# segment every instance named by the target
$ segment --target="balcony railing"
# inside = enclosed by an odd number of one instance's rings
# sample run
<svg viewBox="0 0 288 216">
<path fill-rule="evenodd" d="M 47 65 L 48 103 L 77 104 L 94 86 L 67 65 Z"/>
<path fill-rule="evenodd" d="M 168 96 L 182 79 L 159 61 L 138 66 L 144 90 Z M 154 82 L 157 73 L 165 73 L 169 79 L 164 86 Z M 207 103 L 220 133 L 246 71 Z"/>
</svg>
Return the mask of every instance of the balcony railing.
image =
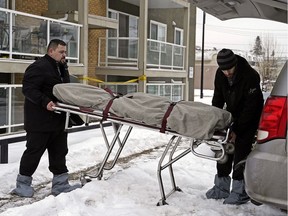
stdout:
<svg viewBox="0 0 288 216">
<path fill-rule="evenodd" d="M 81 25 L 59 20 L 20 12 L 6 9 L 0 7 L 0 60 L 24 59 L 33 60 L 37 57 L 43 56 L 46 52 L 46 48 L 50 40 L 56 38 L 61 39 L 67 43 L 67 60 L 71 63 L 79 64 L 80 36 L 80 29 Z"/>
<path fill-rule="evenodd" d="M 115 37 L 110 37 L 106 38 L 99 38 L 98 62 L 98 66 L 102 66 L 105 67 L 109 66 L 122 67 L 138 67 L 139 57 L 138 59 L 139 39 L 137 38 Z M 147 41 L 147 68 L 161 69 L 172 70 L 184 70 L 185 51 L 186 47 L 179 45 L 160 41 L 149 39 Z"/>
<path fill-rule="evenodd" d="M 185 46 L 154 40 L 148 38 L 147 43 L 147 68 L 165 69 L 174 70 L 184 70 L 184 66 Z"/>
<path fill-rule="evenodd" d="M 23 130 L 23 124 L 24 120 L 23 115 L 23 111 L 24 97 L 22 93 L 22 85 L 4 85 L 0 84 L 0 134 L 11 133 L 21 131 Z"/>
<path fill-rule="evenodd" d="M 114 37 L 111 37 L 107 38 L 99 38 L 98 62 L 98 66 L 117 66 L 138 67 L 138 38 Z"/>
</svg>

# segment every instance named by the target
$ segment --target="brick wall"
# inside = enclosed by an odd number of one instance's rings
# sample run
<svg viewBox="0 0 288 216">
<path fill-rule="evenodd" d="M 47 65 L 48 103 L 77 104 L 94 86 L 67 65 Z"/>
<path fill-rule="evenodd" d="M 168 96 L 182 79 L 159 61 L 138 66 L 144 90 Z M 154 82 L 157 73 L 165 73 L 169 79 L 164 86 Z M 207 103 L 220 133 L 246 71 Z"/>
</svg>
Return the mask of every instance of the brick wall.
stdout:
<svg viewBox="0 0 288 216">
<path fill-rule="evenodd" d="M 95 69 L 98 63 L 98 55 L 99 41 L 99 37 L 106 37 L 106 30 L 100 29 L 89 29 L 88 44 L 89 47 L 88 52 L 88 77 L 101 79 L 100 77 L 96 77 L 95 70 L 97 69 Z M 91 14 L 101 16 L 106 16 L 107 12 L 106 11 L 106 0 L 89 0 L 89 14 Z M 89 82 L 89 84 L 91 84 L 95 85 L 95 82 Z"/>
<path fill-rule="evenodd" d="M 48 10 L 48 0 L 16 0 L 16 10 L 19 11 L 27 13 L 30 13 L 36 15 L 41 15 Z"/>
<path fill-rule="evenodd" d="M 92 14 L 102 16 L 106 16 L 106 0 L 89 0 L 89 14 Z"/>
</svg>

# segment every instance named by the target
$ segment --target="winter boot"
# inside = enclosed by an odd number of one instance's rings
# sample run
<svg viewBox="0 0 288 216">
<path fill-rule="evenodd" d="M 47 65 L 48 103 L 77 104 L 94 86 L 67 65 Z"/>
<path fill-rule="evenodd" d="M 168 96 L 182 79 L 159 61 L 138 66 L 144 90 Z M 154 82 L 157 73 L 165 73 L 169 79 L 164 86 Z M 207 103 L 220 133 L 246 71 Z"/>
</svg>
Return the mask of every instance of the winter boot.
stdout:
<svg viewBox="0 0 288 216">
<path fill-rule="evenodd" d="M 54 175 L 53 179 L 52 180 L 52 189 L 51 191 L 52 195 L 56 196 L 63 192 L 69 192 L 75 189 L 83 187 L 80 185 L 82 184 L 76 184 L 72 186 L 69 184 L 68 179 L 68 173 L 64 173 L 59 175 Z"/>
<path fill-rule="evenodd" d="M 248 202 L 250 199 L 245 190 L 245 185 L 244 180 L 233 180 L 232 186 L 232 190 L 228 198 L 225 199 L 223 203 L 225 204 L 229 204 L 240 205 Z"/>
<path fill-rule="evenodd" d="M 206 193 L 207 200 L 208 199 L 219 199 L 226 198 L 229 196 L 230 192 L 230 186 L 231 180 L 230 176 L 224 177 L 218 177 L 217 173 L 215 176 L 214 183 L 214 184 L 213 188 L 209 189 Z"/>
<path fill-rule="evenodd" d="M 23 176 L 25 175 L 18 174 L 16 181 L 16 188 L 12 190 L 11 194 L 13 194 L 17 195 L 21 197 L 32 197 L 34 193 L 34 190 L 32 186 L 31 188 L 32 178 L 33 177 L 27 176 Z"/>
</svg>

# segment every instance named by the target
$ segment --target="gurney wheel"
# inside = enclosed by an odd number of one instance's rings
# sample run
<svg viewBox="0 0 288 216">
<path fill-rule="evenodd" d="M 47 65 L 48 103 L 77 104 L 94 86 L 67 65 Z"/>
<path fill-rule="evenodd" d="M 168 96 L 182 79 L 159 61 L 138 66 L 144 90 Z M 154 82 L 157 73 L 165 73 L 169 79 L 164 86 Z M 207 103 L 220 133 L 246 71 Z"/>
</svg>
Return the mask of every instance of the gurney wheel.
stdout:
<svg viewBox="0 0 288 216">
<path fill-rule="evenodd" d="M 222 164 L 226 163 L 228 160 L 228 156 L 229 155 L 225 154 L 222 159 L 218 160 L 217 159 L 217 163 Z M 221 157 L 223 153 L 222 151 L 217 151 L 215 154 L 215 158 L 221 158 Z"/>
<path fill-rule="evenodd" d="M 233 143 L 229 143 L 225 144 L 225 152 L 228 154 L 233 154 L 235 150 L 235 147 Z"/>
</svg>

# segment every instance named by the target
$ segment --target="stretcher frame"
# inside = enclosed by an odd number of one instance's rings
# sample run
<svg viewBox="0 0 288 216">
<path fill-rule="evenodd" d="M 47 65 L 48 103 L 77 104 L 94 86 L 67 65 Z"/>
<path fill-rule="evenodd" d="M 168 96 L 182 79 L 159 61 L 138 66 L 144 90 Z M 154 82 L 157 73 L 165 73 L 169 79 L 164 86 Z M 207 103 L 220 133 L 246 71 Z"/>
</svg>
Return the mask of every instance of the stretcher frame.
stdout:
<svg viewBox="0 0 288 216">
<path fill-rule="evenodd" d="M 166 201 L 168 197 L 177 191 L 182 191 L 176 184 L 174 173 L 172 165 L 190 152 L 194 154 L 195 156 L 216 161 L 220 161 L 227 157 L 225 146 L 226 143 L 228 145 L 229 127 L 225 134 L 219 137 L 208 140 L 197 140 L 191 137 L 187 137 L 170 130 L 167 130 L 163 133 L 172 135 L 159 160 L 157 170 L 157 175 L 161 197 L 157 204 L 157 206 L 169 204 Z M 111 170 L 115 165 L 125 145 L 134 126 L 154 130 L 160 131 L 161 128 L 156 126 L 146 125 L 142 122 L 126 119 L 109 114 L 108 116 L 103 117 L 103 111 L 90 108 L 85 108 L 62 103 L 58 103 L 54 108 L 55 112 L 66 112 L 66 119 L 65 128 L 68 129 L 69 119 L 70 114 L 73 113 L 84 117 L 87 125 L 90 118 L 99 120 L 100 127 L 107 149 L 104 157 L 99 167 L 94 174 L 82 173 L 81 177 L 81 181 L 83 185 L 92 178 L 102 179 L 104 170 Z M 204 142 L 218 151 L 218 157 L 213 157 L 209 155 L 198 153 L 195 149 Z M 171 184 L 172 189 L 167 194 L 165 191 L 162 175 L 162 171 L 168 167 L 169 171 Z M 105 121 L 111 122 L 114 130 L 114 134 L 113 139 L 109 142 L 103 123 Z M 174 155 L 180 143 L 182 138 L 188 138 L 191 146 L 175 156 Z M 118 142 L 118 148 L 112 162 L 107 163 L 110 156 L 116 145 Z M 120 138 L 120 134 L 122 131 L 124 125 L 129 126 L 122 140 Z M 168 161 L 164 162 L 165 157 L 168 157 Z"/>
</svg>

